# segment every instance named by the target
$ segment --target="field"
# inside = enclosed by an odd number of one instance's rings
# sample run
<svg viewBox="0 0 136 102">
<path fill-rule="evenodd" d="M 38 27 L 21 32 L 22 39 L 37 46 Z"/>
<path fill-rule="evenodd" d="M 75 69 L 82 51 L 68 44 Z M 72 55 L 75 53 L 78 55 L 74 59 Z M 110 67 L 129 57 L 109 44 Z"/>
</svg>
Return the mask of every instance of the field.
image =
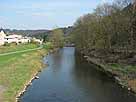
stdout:
<svg viewBox="0 0 136 102">
<path fill-rule="evenodd" d="M 0 54 L 3 53 L 11 52 L 16 51 L 20 51 L 24 50 L 31 49 L 38 47 L 38 45 L 34 44 L 21 44 L 17 45 L 13 43 L 14 44 L 11 44 L 7 46 L 0 46 Z"/>
<path fill-rule="evenodd" d="M 0 92 L 0 102 L 15 102 L 16 95 L 22 90 L 25 84 L 26 83 L 31 79 L 33 75 L 43 67 L 42 64 L 42 56 L 46 54 L 47 52 L 46 47 L 42 48 L 44 49 L 33 51 L 29 51 L 29 52 L 13 54 L 4 56 L 0 56 Z M 33 44 L 30 44 L 26 45 L 15 45 L 0 47 L 0 53 L 16 51 L 19 51 L 28 49 L 37 48 L 37 45 Z"/>
</svg>

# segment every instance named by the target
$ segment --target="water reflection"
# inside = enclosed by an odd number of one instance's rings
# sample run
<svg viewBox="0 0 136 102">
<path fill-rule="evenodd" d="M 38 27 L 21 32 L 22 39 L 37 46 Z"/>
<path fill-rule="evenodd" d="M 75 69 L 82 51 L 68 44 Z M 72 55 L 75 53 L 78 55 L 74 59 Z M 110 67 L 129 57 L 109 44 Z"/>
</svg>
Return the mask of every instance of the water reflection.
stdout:
<svg viewBox="0 0 136 102">
<path fill-rule="evenodd" d="M 134 102 L 136 101 L 136 97 L 135 97 L 132 95 L 128 94 L 126 90 L 121 89 L 117 84 L 113 83 L 113 81 L 111 79 L 107 78 L 107 76 L 103 73 L 101 73 L 94 69 L 97 66 L 90 64 L 89 64 L 82 59 L 82 57 L 76 57 L 76 63 L 74 69 L 74 74 L 73 74 L 75 79 L 73 80 L 75 81 L 77 86 L 81 88 L 85 88 L 81 90 L 85 92 L 83 93 L 86 94 L 87 92 L 88 97 L 89 99 L 89 97 L 93 99 L 93 101 L 91 102 Z M 87 102 L 89 102 L 88 100 Z"/>
<path fill-rule="evenodd" d="M 95 70 L 95 68 L 97 66 L 91 65 L 86 62 L 79 56 L 75 56 L 74 51 L 75 53 L 75 48 L 65 48 L 60 50 L 60 51 L 50 55 L 47 57 L 49 65 L 49 67 L 44 69 L 39 75 L 40 79 L 33 82 L 33 84 L 28 90 L 22 98 L 21 101 L 24 102 L 136 102 L 136 98 L 132 95 L 130 95 L 122 89 L 120 88 L 102 73 L 99 72 Z"/>
</svg>

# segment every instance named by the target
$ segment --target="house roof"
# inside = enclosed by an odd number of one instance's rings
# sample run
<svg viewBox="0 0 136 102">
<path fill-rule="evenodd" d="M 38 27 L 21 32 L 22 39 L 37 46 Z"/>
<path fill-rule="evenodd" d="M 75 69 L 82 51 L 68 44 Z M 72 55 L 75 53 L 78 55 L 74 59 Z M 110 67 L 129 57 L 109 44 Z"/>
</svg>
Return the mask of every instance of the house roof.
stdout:
<svg viewBox="0 0 136 102">
<path fill-rule="evenodd" d="M 1 27 L 0 29 L 0 33 L 2 31 L 6 34 L 5 30 Z"/>
</svg>

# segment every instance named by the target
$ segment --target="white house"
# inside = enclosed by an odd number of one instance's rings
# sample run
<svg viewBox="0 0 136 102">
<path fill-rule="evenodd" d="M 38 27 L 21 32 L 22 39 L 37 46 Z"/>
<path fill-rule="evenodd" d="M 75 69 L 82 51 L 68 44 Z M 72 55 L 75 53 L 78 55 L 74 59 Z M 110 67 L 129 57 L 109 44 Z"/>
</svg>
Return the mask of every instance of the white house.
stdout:
<svg viewBox="0 0 136 102">
<path fill-rule="evenodd" d="M 32 39 L 28 37 L 24 37 L 21 35 L 11 34 L 13 35 L 6 36 L 6 34 L 3 29 L 0 29 L 0 45 L 4 45 L 6 43 L 18 43 L 16 44 L 21 43 L 28 43 L 32 40 L 29 39 Z"/>
<path fill-rule="evenodd" d="M 15 44 L 23 43 L 27 43 L 31 42 L 31 39 L 33 38 L 29 37 L 23 37 L 22 35 L 18 35 L 14 34 L 6 36 L 5 32 L 1 29 L 0 32 L 0 45 L 4 45 L 6 43 L 17 43 Z M 38 44 L 42 44 L 43 40 L 38 39 L 34 38 L 33 39 L 34 41 L 40 43 Z"/>
<path fill-rule="evenodd" d="M 5 42 L 8 43 L 17 43 L 17 45 L 22 38 L 22 36 L 21 35 L 17 35 L 13 34 L 15 35 L 10 35 L 5 37 Z"/>
<path fill-rule="evenodd" d="M 32 41 L 30 39 L 32 38 L 26 37 L 22 37 L 24 38 L 19 39 L 19 43 L 28 43 Z"/>
<path fill-rule="evenodd" d="M 5 41 L 6 34 L 5 33 L 1 28 L 0 33 L 0 45 L 4 45 Z"/>
</svg>

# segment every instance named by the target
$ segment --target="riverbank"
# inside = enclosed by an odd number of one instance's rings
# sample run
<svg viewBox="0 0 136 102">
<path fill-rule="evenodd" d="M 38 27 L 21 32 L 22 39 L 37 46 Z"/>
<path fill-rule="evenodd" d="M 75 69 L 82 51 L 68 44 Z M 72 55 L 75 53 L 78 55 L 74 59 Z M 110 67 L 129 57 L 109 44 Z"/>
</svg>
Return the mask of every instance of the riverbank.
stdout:
<svg viewBox="0 0 136 102">
<path fill-rule="evenodd" d="M 136 77 L 135 79 L 136 66 L 129 65 L 125 65 L 117 63 L 112 63 L 108 64 L 110 63 L 105 63 L 100 60 L 102 59 L 86 56 L 83 57 L 90 63 L 92 63 L 98 66 L 98 69 L 97 70 L 104 72 L 104 73 L 115 80 L 115 82 L 116 82 L 120 85 L 122 86 L 120 87 L 127 89 L 127 90 L 132 92 L 132 93 L 136 94 Z"/>
<path fill-rule="evenodd" d="M 39 71 L 43 68 L 42 57 L 46 55 L 48 52 L 48 48 L 44 46 L 43 49 L 32 51 L 19 53 L 3 56 L 0 57 L 0 86 L 2 86 L 2 88 L 3 92 L 0 95 L 1 102 L 15 102 L 16 100 L 16 96 L 18 96 L 20 92 L 22 92 L 29 82 L 36 74 Z M 10 52 L 5 50 L 4 50 L 6 52 Z M 29 47 L 25 48 L 27 49 Z M 27 46 L 29 45 L 25 45 Z M 14 51 L 13 49 L 12 51 Z"/>
<path fill-rule="evenodd" d="M 38 70 L 37 71 L 37 72 L 33 74 L 30 80 L 25 83 L 23 89 L 21 89 L 21 90 L 16 96 L 16 102 L 20 102 L 20 99 L 23 94 L 24 96 L 24 94 L 27 90 L 28 87 L 32 85 L 33 80 L 38 79 L 39 79 L 38 75 L 40 71 L 41 73 L 41 69 L 40 69 Z M 44 67 L 46 66 L 45 64 Z"/>
</svg>

